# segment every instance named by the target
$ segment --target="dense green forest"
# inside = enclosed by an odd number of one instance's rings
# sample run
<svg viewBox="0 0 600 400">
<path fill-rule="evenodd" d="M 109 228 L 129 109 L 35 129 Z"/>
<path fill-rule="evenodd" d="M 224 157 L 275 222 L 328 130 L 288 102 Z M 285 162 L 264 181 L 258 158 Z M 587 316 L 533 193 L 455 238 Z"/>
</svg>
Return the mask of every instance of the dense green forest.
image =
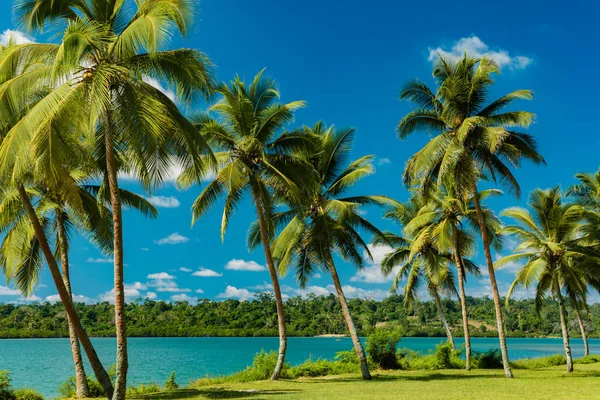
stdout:
<svg viewBox="0 0 600 400">
<path fill-rule="evenodd" d="M 186 302 L 170 303 L 159 301 L 134 302 L 127 304 L 128 332 L 131 336 L 277 336 L 277 319 L 274 299 L 268 294 L 259 294 L 254 301 L 225 300 L 221 301 L 202 300 L 195 306 Z M 405 310 L 401 296 L 392 296 L 381 301 L 358 299 L 349 299 L 349 305 L 361 335 L 366 335 L 376 327 L 385 324 L 396 324 L 402 327 L 405 336 L 445 336 L 432 301 L 417 302 L 410 313 Z M 68 337 L 66 314 L 61 303 L 36 303 L 26 305 L 0 304 L 0 338 L 49 337 Z M 290 298 L 286 302 L 287 319 L 290 336 L 309 336 L 346 333 L 346 327 L 339 303 L 334 295 Z M 511 301 L 510 311 L 505 310 L 507 334 L 512 337 L 535 336 L 560 336 L 558 308 L 555 302 L 548 300 L 542 308 L 540 315 L 536 314 L 533 299 Z M 77 307 L 83 323 L 92 336 L 115 336 L 114 307 L 108 303 L 88 305 L 79 302 Z M 496 336 L 494 309 L 492 299 L 467 297 L 472 331 L 475 336 Z M 458 301 L 445 299 L 443 303 L 447 319 L 456 335 L 462 335 L 460 305 Z M 592 304 L 586 319 L 587 329 L 591 337 L 600 336 L 600 304 Z M 577 321 L 570 311 L 569 316 L 569 327 L 573 336 L 579 336 Z"/>
</svg>

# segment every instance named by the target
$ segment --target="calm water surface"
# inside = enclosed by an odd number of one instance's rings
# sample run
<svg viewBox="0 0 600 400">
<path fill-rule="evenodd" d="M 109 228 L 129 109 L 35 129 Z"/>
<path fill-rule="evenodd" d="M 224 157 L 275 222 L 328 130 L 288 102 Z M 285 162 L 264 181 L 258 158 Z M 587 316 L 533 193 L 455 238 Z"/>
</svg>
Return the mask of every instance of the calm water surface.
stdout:
<svg viewBox="0 0 600 400">
<path fill-rule="evenodd" d="M 129 343 L 130 364 L 129 383 L 135 385 L 143 383 L 163 383 L 172 371 L 176 372 L 177 380 L 181 385 L 200 377 L 228 374 L 242 369 L 251 363 L 254 355 L 262 349 L 269 351 L 278 349 L 278 338 L 130 338 Z M 13 386 L 18 387 L 31 387 L 50 397 L 57 395 L 57 388 L 68 376 L 73 375 L 73 366 L 68 339 L 10 339 L 0 341 L 0 370 L 7 369 L 13 374 Z M 351 338 L 343 338 L 339 341 L 333 338 L 289 338 L 287 361 L 293 364 L 298 364 L 310 357 L 317 358 L 333 358 L 337 351 L 352 350 Z M 512 359 L 539 357 L 563 352 L 562 339 L 508 339 L 509 352 Z M 105 366 L 115 363 L 115 338 L 98 338 L 92 340 Z M 427 352 L 446 339 L 443 338 L 403 338 L 398 347 L 407 347 L 417 351 Z M 473 338 L 472 343 L 474 351 L 483 351 L 498 347 L 498 340 L 494 338 Z M 583 346 L 580 339 L 572 339 L 573 357 L 583 356 Z M 590 339 L 590 349 L 591 353 L 600 353 L 600 339 Z M 457 339 L 457 345 L 462 344 L 461 339 Z M 92 372 L 88 364 L 86 371 Z"/>
</svg>

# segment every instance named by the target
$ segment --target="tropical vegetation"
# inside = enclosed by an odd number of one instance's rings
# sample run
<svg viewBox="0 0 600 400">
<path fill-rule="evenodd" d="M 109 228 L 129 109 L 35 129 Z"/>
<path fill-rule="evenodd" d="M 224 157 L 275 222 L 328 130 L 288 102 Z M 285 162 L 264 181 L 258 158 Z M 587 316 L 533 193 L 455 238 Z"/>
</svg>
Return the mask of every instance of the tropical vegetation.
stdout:
<svg viewBox="0 0 600 400">
<path fill-rule="evenodd" d="M 358 194 L 360 181 L 375 172 L 373 154 L 351 160 L 355 128 L 337 129 L 320 121 L 311 126 L 293 127 L 295 112 L 306 105 L 303 101 L 282 102 L 277 82 L 261 71 L 248 83 L 237 75 L 229 84 L 217 81 L 211 59 L 195 49 L 168 49 L 172 36 L 188 34 L 196 11 L 195 0 L 14 0 L 15 21 L 30 33 L 53 31 L 56 41 L 20 44 L 11 38 L 0 50 L 0 270 L 25 297 L 29 296 L 47 265 L 61 304 L 0 304 L 0 337 L 70 337 L 75 374 L 66 387 L 76 398 L 102 394 L 110 399 L 123 400 L 127 396 L 128 336 L 279 336 L 279 352 L 257 356 L 257 364 L 240 373 L 240 380 L 313 376 L 315 368 L 330 373 L 353 372 L 356 366 L 366 380 L 372 379 L 371 369 L 408 366 L 440 369 L 502 366 L 505 377 L 513 377 L 505 336 L 562 335 L 568 374 L 574 371 L 569 336 L 582 335 L 588 356 L 587 337 L 600 334 L 600 306 L 587 304 L 591 292 L 600 290 L 600 173 L 576 175 L 579 183 L 570 188 L 535 189 L 526 208 L 509 208 L 500 214 L 512 223 L 506 226 L 489 205 L 490 197 L 502 195 L 501 188 L 519 197 L 522 191 L 513 171 L 527 161 L 537 165 L 546 163 L 533 136 L 526 132 L 536 117 L 529 111 L 514 110 L 515 102 L 534 99 L 531 90 L 517 90 L 490 101 L 498 65 L 490 56 L 437 57 L 433 71 L 434 89 L 415 79 L 401 88 L 400 97 L 414 108 L 398 120 L 397 133 L 401 141 L 420 131 L 433 137 L 406 162 L 402 177 L 410 197 L 405 203 L 376 194 Z M 119 180 L 124 174 L 134 178 L 144 191 L 151 193 L 168 178 L 175 178 L 181 188 L 203 187 L 190 211 L 193 225 L 222 199 L 221 237 L 224 241 L 230 218 L 247 196 L 257 220 L 248 229 L 248 248 L 262 247 L 274 293 L 257 295 L 255 301 L 145 302 L 125 303 L 123 207 L 134 208 L 152 219 L 158 212 L 143 196 L 122 189 Z M 90 305 L 75 303 L 70 275 L 70 236 L 81 233 L 113 261 L 113 302 Z M 341 259 L 361 271 L 376 246 L 387 246 L 380 273 L 395 276 L 390 291 L 403 291 L 384 300 L 347 299 L 338 271 Z M 356 352 L 336 361 L 299 365 L 292 375 L 285 361 L 288 335 L 350 334 Z M 306 286 L 318 270 L 331 276 L 336 295 L 285 299 L 279 280 L 292 270 L 300 286 Z M 446 335 L 449 342 L 425 357 L 395 352 L 400 330 L 406 335 Z M 473 259 L 477 254 L 476 238 L 480 238 L 492 299 L 469 297 L 465 281 L 483 274 Z M 102 363 L 89 336 L 116 336 L 115 374 Z M 472 354 L 470 335 L 498 336 L 500 353 Z M 495 269 L 517 262 L 523 262 L 508 293 L 500 293 Z M 382 232 L 363 210 L 375 206 L 386 209 L 385 217 L 399 224 L 399 232 Z M 12 392 L 8 373 L 0 371 L 0 396 L 35 399 L 35 392 Z M 521 286 L 534 289 L 533 300 L 510 300 Z M 513 253 L 500 258 L 507 236 L 519 241 Z M 465 336 L 464 364 L 453 342 L 456 335 Z M 188 113 L 199 101 L 208 103 L 206 112 Z M 142 395 L 156 388 L 131 388 L 128 395 Z M 95 377 L 86 374 L 81 348 L 86 355 Z M 359 335 L 372 334 L 365 353 Z M 432 301 L 419 300 L 421 284 Z M 178 386 L 173 373 L 166 384 L 173 390 Z M 393 332 L 389 335 L 376 332 L 381 325 Z M 163 85 L 173 90 L 171 98 L 163 91 Z M 562 355 L 550 361 L 562 364 Z"/>
</svg>

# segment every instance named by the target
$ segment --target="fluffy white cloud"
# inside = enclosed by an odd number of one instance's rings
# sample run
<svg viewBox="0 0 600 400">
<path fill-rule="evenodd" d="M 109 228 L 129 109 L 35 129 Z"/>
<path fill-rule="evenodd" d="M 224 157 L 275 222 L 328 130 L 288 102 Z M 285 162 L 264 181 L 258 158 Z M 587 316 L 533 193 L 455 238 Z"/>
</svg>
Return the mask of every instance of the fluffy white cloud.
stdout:
<svg viewBox="0 0 600 400">
<path fill-rule="evenodd" d="M 367 265 L 361 270 L 357 271 L 355 275 L 350 280 L 354 282 L 377 283 L 385 283 L 393 280 L 399 268 L 398 266 L 392 273 L 387 276 L 384 275 L 381 270 L 381 263 L 384 257 L 392 251 L 394 251 L 392 247 L 385 245 L 377 245 L 369 244 L 368 247 L 373 259 L 369 260 L 368 255 L 366 251 L 363 252 L 363 256 L 367 261 Z"/>
<path fill-rule="evenodd" d="M 147 292 L 146 295 L 146 299 L 153 300 L 157 298 L 157 294 L 154 292 Z"/>
<path fill-rule="evenodd" d="M 182 266 L 179 270 L 183 272 L 188 272 L 186 273 L 192 272 L 192 269 L 187 268 L 183 267 Z"/>
<path fill-rule="evenodd" d="M 21 31 L 13 30 L 7 29 L 9 30 L 4 30 L 2 34 L 0 34 L 0 43 L 3 45 L 7 45 L 11 40 L 16 44 L 23 44 L 30 43 L 34 42 L 34 40 Z"/>
<path fill-rule="evenodd" d="M 263 271 L 267 268 L 259 264 L 254 261 L 248 261 L 237 259 L 232 259 L 225 265 L 225 269 L 229 270 L 244 271 Z"/>
<path fill-rule="evenodd" d="M 391 295 L 388 290 L 378 289 L 366 289 L 350 286 L 345 284 L 342 288 L 347 298 L 357 298 L 366 299 L 381 300 Z M 329 285 L 328 288 L 330 289 L 334 289 L 333 285 Z"/>
<path fill-rule="evenodd" d="M 223 274 L 207 268 L 202 267 L 197 271 L 195 271 L 192 275 L 192 276 L 201 277 L 221 277 Z"/>
<path fill-rule="evenodd" d="M 158 273 L 149 274 L 146 279 L 157 280 L 162 280 L 162 279 L 166 280 L 170 280 L 175 279 L 175 276 L 171 275 L 166 272 L 162 272 Z"/>
<path fill-rule="evenodd" d="M 150 196 L 145 198 L 148 202 L 156 207 L 163 208 L 179 208 L 180 204 L 179 200 L 173 196 L 165 197 L 167 196 Z"/>
<path fill-rule="evenodd" d="M 126 302 L 130 302 L 140 298 L 146 297 L 141 292 L 147 290 L 148 286 L 140 282 L 135 282 L 131 284 L 124 284 L 124 293 Z M 114 289 L 104 293 L 99 296 L 100 301 L 104 301 L 114 303 L 115 296 L 114 295 Z"/>
<path fill-rule="evenodd" d="M 89 304 L 93 303 L 93 299 L 89 297 L 82 295 L 73 295 L 73 301 L 76 303 L 84 303 Z M 57 294 L 53 294 L 55 295 L 50 295 L 45 297 L 45 301 L 52 302 L 50 303 L 60 302 L 61 300 L 59 295 Z M 41 299 L 38 298 L 36 301 Z"/>
<path fill-rule="evenodd" d="M 21 301 L 30 302 L 34 302 L 41 301 L 42 299 L 42 298 L 34 294 L 31 294 L 31 295 L 27 297 L 21 296 L 20 299 Z"/>
<path fill-rule="evenodd" d="M 144 76 L 143 81 L 164 93 L 171 101 L 175 102 L 176 100 L 176 95 L 174 91 L 170 89 L 165 88 L 158 80 L 152 77 Z"/>
<path fill-rule="evenodd" d="M 112 258 L 106 257 L 108 258 L 91 258 L 91 257 L 86 260 L 89 263 L 114 263 L 114 259 Z"/>
<path fill-rule="evenodd" d="M 242 301 L 249 300 L 253 298 L 255 294 L 244 288 L 239 289 L 233 286 L 227 286 L 225 291 L 217 295 L 216 298 L 236 298 Z"/>
<path fill-rule="evenodd" d="M 186 294 L 177 294 L 179 295 L 174 295 L 170 297 L 171 300 L 177 302 L 181 302 L 196 303 L 197 301 L 197 297 L 192 297 Z"/>
<path fill-rule="evenodd" d="M 0 296 L 17 296 L 22 294 L 17 290 L 9 288 L 10 287 L 0 285 Z"/>
<path fill-rule="evenodd" d="M 184 293 L 191 292 L 191 289 L 187 288 L 180 288 L 176 286 L 160 286 L 162 287 L 158 287 L 155 289 L 159 292 L 167 292 L 180 293 Z"/>
<path fill-rule="evenodd" d="M 322 277 L 322 275 L 318 273 L 314 274 L 313 277 L 314 279 L 318 279 Z"/>
<path fill-rule="evenodd" d="M 262 283 L 264 284 L 261 284 L 250 287 L 248 288 L 251 289 L 261 291 L 269 291 L 273 290 L 273 285 L 269 283 L 265 282 Z"/>
<path fill-rule="evenodd" d="M 197 289 L 196 288 L 195 293 L 202 294 L 205 292 L 201 289 Z"/>
<path fill-rule="evenodd" d="M 437 60 L 438 54 L 443 57 L 455 60 L 459 59 L 463 56 L 465 52 L 470 55 L 476 57 L 481 57 L 485 55 L 495 60 L 501 68 L 506 67 L 510 69 L 523 69 L 530 65 L 533 60 L 525 56 L 511 56 L 507 50 L 501 49 L 492 49 L 479 38 L 473 35 L 469 37 L 460 39 L 454 43 L 450 49 L 445 49 L 441 47 L 433 48 L 429 48 L 429 60 L 433 61 Z"/>
<path fill-rule="evenodd" d="M 189 238 L 186 237 L 181 235 L 177 232 L 175 232 L 164 238 L 160 239 L 154 242 L 158 245 L 166 245 L 164 244 L 172 245 L 176 244 L 185 243 L 189 241 Z"/>
</svg>

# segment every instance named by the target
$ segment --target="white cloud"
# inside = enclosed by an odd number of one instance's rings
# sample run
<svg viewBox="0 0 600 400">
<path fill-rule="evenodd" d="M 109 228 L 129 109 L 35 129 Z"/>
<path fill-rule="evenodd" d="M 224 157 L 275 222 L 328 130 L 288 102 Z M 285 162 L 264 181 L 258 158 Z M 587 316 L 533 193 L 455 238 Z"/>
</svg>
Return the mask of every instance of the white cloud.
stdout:
<svg viewBox="0 0 600 400">
<path fill-rule="evenodd" d="M 165 197 L 167 196 L 150 196 L 145 198 L 148 202 L 156 207 L 163 208 L 179 208 L 180 204 L 179 200 L 173 196 Z"/>
<path fill-rule="evenodd" d="M 175 232 L 164 238 L 160 239 L 154 242 L 158 245 L 163 245 L 167 244 L 172 245 L 176 244 L 185 243 L 189 241 L 189 238 L 186 237 L 181 235 L 177 232 Z"/>
<path fill-rule="evenodd" d="M 146 295 L 146 299 L 151 300 L 153 300 L 157 298 L 157 294 L 154 292 L 147 292 Z"/>
<path fill-rule="evenodd" d="M 248 261 L 237 259 L 232 259 L 225 265 L 225 269 L 229 270 L 244 271 L 263 271 L 267 268 L 259 264 L 254 261 Z"/>
<path fill-rule="evenodd" d="M 365 289 L 351 286 L 347 285 L 343 285 L 342 288 L 347 298 L 357 298 L 366 299 L 381 300 L 385 298 L 390 296 L 390 292 L 388 290 L 378 289 Z M 328 288 L 330 289 L 334 289 L 333 285 L 329 285 Z"/>
<path fill-rule="evenodd" d="M 202 294 L 205 292 L 201 289 L 197 289 L 196 288 L 195 293 Z"/>
<path fill-rule="evenodd" d="M 108 258 L 91 258 L 91 257 L 86 260 L 89 263 L 114 263 L 114 259 L 112 258 L 106 257 Z"/>
<path fill-rule="evenodd" d="M 249 300 L 254 297 L 254 293 L 253 293 L 246 289 L 239 289 L 233 286 L 227 286 L 225 291 L 217 295 L 216 298 L 236 298 L 242 301 Z"/>
<path fill-rule="evenodd" d="M 388 158 L 382 157 L 384 158 L 378 158 L 377 161 L 377 165 L 380 166 L 391 164 L 391 160 Z"/>
<path fill-rule="evenodd" d="M 361 209 L 362 208 L 358 208 L 357 211 L 358 214 L 362 216 L 364 216 L 368 214 L 367 210 Z"/>
<path fill-rule="evenodd" d="M 17 296 L 22 294 L 17 290 L 9 288 L 10 287 L 0 285 L 0 296 Z"/>
<path fill-rule="evenodd" d="M 143 81 L 164 93 L 171 101 L 175 102 L 176 100 L 176 95 L 174 91 L 170 89 L 165 88 L 158 80 L 152 77 L 144 76 Z"/>
<path fill-rule="evenodd" d="M 170 280 L 175 279 L 175 276 L 169 274 L 165 272 L 161 272 L 159 273 L 149 274 L 147 277 L 147 279 L 156 280 L 162 280 L 162 279 L 166 280 Z"/>
<path fill-rule="evenodd" d="M 34 302 L 41 301 L 42 299 L 42 298 L 34 294 L 32 294 L 28 297 L 21 296 L 20 299 L 22 301 L 30 302 Z"/>
<path fill-rule="evenodd" d="M 24 33 L 16 30 L 12 30 L 8 29 L 9 30 L 4 30 L 2 34 L 0 34 L 0 42 L 2 45 L 6 45 L 12 40 L 16 44 L 22 44 L 31 43 L 35 41 Z"/>
<path fill-rule="evenodd" d="M 501 49 L 492 49 L 479 38 L 475 35 L 466 38 L 462 38 L 455 42 L 450 49 L 444 49 L 440 47 L 434 48 L 429 48 L 429 60 L 433 61 L 437 60 L 438 54 L 446 58 L 453 60 L 461 59 L 465 52 L 470 55 L 478 58 L 486 55 L 496 61 L 500 68 L 507 67 L 510 69 L 523 69 L 530 65 L 533 60 L 525 56 L 511 56 L 507 50 Z"/>
<path fill-rule="evenodd" d="M 73 295 L 73 302 L 78 303 L 84 303 L 89 304 L 93 303 L 93 299 L 89 297 L 82 295 Z M 52 303 L 60 302 L 61 300 L 59 295 L 57 294 L 53 294 L 55 295 L 50 295 L 45 297 L 45 300 Z"/>
<path fill-rule="evenodd" d="M 318 273 L 314 274 L 313 277 L 314 279 L 318 279 L 322 277 L 322 275 Z"/>
<path fill-rule="evenodd" d="M 188 272 L 186 273 L 192 272 L 192 269 L 187 268 L 183 267 L 182 266 L 179 270 L 183 272 Z"/>
<path fill-rule="evenodd" d="M 189 296 L 186 294 L 181 294 L 177 295 L 174 295 L 170 297 L 171 300 L 177 302 L 186 302 L 193 303 L 197 302 L 197 297 L 193 297 Z"/>
<path fill-rule="evenodd" d="M 197 271 L 195 271 L 192 275 L 192 276 L 201 277 L 221 277 L 223 274 L 210 269 L 207 269 L 203 267 L 202 267 Z"/>
<path fill-rule="evenodd" d="M 273 285 L 269 283 L 265 282 L 262 283 L 264 284 L 261 284 L 250 287 L 248 288 L 251 289 L 261 291 L 269 291 L 273 290 Z"/>
<path fill-rule="evenodd" d="M 131 284 L 124 284 L 124 294 L 126 302 L 130 302 L 139 298 L 144 298 L 145 296 L 140 292 L 147 290 L 147 285 L 140 282 L 135 282 Z M 114 303 L 115 296 L 114 295 L 114 289 L 104 293 L 99 296 L 100 301 L 104 301 Z"/>
<path fill-rule="evenodd" d="M 187 288 L 180 288 L 176 286 L 164 286 L 160 287 L 157 287 L 156 291 L 160 292 L 164 292 L 181 293 L 186 293 L 191 292 L 191 289 Z"/>
<path fill-rule="evenodd" d="M 377 283 L 384 283 L 393 281 L 400 267 L 395 268 L 390 275 L 384 275 L 381 270 L 381 263 L 384 257 L 392 251 L 394 251 L 392 247 L 385 245 L 377 245 L 369 244 L 368 247 L 374 260 L 369 260 L 368 255 L 365 250 L 363 253 L 363 257 L 367 260 L 367 265 L 361 270 L 357 271 L 355 275 L 350 280 L 354 282 Z"/>
</svg>

